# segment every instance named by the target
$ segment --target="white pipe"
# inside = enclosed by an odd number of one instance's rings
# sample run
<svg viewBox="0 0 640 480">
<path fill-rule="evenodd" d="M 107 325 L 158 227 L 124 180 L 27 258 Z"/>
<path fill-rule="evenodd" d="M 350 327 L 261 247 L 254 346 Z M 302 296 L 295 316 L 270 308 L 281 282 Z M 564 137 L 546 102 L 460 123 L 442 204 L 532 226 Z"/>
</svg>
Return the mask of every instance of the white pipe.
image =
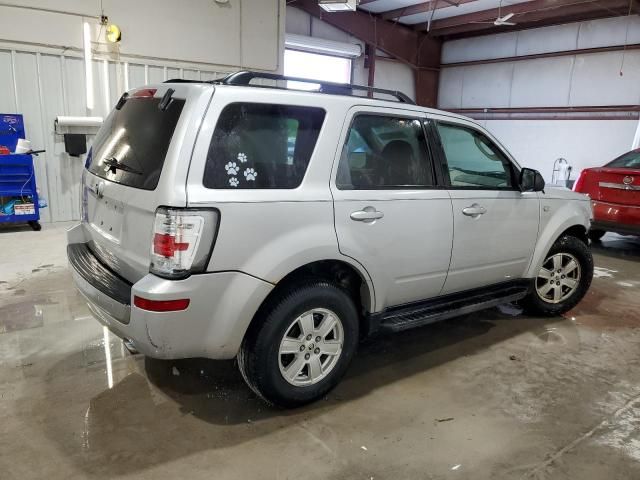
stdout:
<svg viewBox="0 0 640 480">
<path fill-rule="evenodd" d="M 84 22 L 83 27 L 84 58 L 85 68 L 86 98 L 86 106 L 88 110 L 92 110 L 94 107 L 93 72 L 92 63 L 90 27 L 89 23 Z"/>
<path fill-rule="evenodd" d="M 98 128 L 102 125 L 103 121 L 103 117 L 91 117 L 69 116 L 57 116 L 55 122 L 57 126 L 62 127 L 93 127 Z"/>
</svg>

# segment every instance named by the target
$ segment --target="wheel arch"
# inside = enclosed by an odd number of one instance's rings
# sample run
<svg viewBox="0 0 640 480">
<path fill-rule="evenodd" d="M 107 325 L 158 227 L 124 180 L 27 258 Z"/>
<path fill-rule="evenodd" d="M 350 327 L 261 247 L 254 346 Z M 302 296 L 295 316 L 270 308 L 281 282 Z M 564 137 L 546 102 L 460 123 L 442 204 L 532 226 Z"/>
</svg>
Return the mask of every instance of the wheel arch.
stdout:
<svg viewBox="0 0 640 480">
<path fill-rule="evenodd" d="M 282 277 L 261 304 L 250 322 L 248 330 L 261 318 L 265 309 L 269 307 L 272 301 L 288 288 L 298 283 L 313 279 L 324 279 L 341 287 L 351 296 L 359 312 L 360 331 L 366 334 L 368 327 L 366 322 L 367 314 L 374 311 L 375 303 L 375 294 L 371 280 L 368 274 L 363 268 L 343 259 L 333 259 L 329 258 L 310 262 L 291 271 Z"/>
<path fill-rule="evenodd" d="M 574 215 L 561 222 L 555 222 L 548 224 L 544 231 L 540 235 L 528 270 L 524 277 L 529 278 L 534 278 L 537 274 L 542 266 L 547 254 L 555 242 L 564 235 L 572 235 L 588 245 L 587 227 L 584 215 Z"/>
</svg>

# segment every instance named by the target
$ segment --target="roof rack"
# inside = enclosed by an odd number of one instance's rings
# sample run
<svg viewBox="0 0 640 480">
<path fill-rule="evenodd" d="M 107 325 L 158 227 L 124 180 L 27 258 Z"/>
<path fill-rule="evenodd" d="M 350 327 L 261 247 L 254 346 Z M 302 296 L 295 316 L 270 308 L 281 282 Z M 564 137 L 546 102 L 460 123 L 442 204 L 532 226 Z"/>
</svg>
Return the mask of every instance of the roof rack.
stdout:
<svg viewBox="0 0 640 480">
<path fill-rule="evenodd" d="M 251 81 L 255 79 L 259 79 L 302 82 L 316 85 L 320 85 L 319 93 L 342 95 L 353 95 L 354 90 L 370 92 L 370 94 L 377 93 L 392 96 L 402 103 L 415 104 L 413 100 L 405 94 L 399 91 L 378 88 L 353 84 L 343 84 L 296 77 L 291 77 L 278 74 L 249 71 L 238 71 L 220 79 L 204 82 L 180 79 L 168 80 L 164 83 L 208 83 L 222 85 L 244 86 L 261 87 L 261 85 L 251 85 Z"/>
</svg>

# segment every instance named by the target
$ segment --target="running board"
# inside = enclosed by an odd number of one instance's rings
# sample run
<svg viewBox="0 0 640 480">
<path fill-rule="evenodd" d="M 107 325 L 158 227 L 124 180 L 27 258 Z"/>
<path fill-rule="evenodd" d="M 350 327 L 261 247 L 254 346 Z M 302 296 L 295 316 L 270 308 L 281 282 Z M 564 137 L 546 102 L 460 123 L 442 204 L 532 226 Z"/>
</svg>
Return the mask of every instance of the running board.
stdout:
<svg viewBox="0 0 640 480">
<path fill-rule="evenodd" d="M 390 308 L 378 314 L 370 315 L 371 327 L 379 326 L 380 331 L 397 332 L 482 310 L 522 299 L 528 294 L 531 284 L 531 280 L 519 280 L 494 285 L 480 289 L 470 290 L 438 297 L 425 301 Z"/>
</svg>

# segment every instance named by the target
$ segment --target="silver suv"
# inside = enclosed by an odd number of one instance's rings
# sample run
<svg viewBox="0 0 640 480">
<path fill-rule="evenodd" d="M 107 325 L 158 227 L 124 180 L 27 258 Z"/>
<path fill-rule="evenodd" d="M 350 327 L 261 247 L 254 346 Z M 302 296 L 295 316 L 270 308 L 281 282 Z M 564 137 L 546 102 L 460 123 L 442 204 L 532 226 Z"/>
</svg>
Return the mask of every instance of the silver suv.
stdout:
<svg viewBox="0 0 640 480">
<path fill-rule="evenodd" d="M 301 405 L 325 395 L 345 374 L 361 338 L 376 332 L 395 332 L 517 300 L 529 313 L 554 316 L 575 307 L 590 285 L 594 265 L 586 241 L 592 211 L 587 196 L 546 186 L 538 171 L 521 167 L 490 133 L 466 117 L 416 106 L 401 93 L 350 85 L 321 84 L 318 91 L 303 91 L 290 79 L 274 75 L 240 72 L 214 82 L 172 81 L 124 93 L 96 137 L 82 176 L 82 222 L 68 231 L 68 255 L 75 281 L 96 318 L 146 356 L 168 359 L 191 357 L 226 359 L 236 357 L 247 384 L 268 402 L 287 407 Z"/>
</svg>

